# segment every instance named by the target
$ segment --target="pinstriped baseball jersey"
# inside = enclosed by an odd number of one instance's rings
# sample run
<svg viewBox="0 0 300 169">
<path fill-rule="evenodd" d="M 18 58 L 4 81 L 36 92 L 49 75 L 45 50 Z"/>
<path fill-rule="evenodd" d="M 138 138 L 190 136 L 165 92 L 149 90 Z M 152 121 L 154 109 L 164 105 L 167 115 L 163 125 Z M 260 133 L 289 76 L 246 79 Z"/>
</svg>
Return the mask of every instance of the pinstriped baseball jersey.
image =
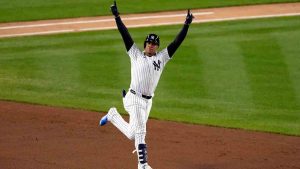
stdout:
<svg viewBox="0 0 300 169">
<path fill-rule="evenodd" d="M 131 81 L 130 88 L 142 94 L 150 96 L 153 96 L 162 72 L 166 64 L 170 59 L 168 52 L 166 48 L 159 52 L 155 55 L 151 57 L 146 56 L 141 50 L 140 51 L 136 45 L 137 44 L 133 44 L 129 51 L 127 52 L 130 58 L 131 62 Z"/>
</svg>

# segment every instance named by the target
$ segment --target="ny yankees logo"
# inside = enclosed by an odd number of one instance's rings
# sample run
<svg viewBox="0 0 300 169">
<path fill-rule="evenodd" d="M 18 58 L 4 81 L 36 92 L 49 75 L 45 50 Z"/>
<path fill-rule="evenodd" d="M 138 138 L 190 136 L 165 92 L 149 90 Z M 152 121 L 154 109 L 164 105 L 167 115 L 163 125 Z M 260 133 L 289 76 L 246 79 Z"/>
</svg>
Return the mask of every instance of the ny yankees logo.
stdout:
<svg viewBox="0 0 300 169">
<path fill-rule="evenodd" d="M 159 71 L 161 62 L 159 59 L 157 64 L 155 61 L 153 61 L 154 69 L 158 71 Z"/>
</svg>

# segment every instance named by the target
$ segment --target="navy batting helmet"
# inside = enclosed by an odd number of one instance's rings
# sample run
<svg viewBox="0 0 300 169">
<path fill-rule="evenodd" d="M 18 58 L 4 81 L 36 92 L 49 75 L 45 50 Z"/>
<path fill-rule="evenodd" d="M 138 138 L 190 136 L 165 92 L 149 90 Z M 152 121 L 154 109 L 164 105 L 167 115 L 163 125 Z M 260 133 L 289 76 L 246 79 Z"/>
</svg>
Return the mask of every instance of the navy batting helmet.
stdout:
<svg viewBox="0 0 300 169">
<path fill-rule="evenodd" d="M 146 43 L 149 42 L 153 43 L 159 46 L 160 44 L 160 40 L 158 35 L 154 34 L 151 34 L 147 35 L 147 36 L 144 42 L 144 49 L 146 47 Z"/>
</svg>

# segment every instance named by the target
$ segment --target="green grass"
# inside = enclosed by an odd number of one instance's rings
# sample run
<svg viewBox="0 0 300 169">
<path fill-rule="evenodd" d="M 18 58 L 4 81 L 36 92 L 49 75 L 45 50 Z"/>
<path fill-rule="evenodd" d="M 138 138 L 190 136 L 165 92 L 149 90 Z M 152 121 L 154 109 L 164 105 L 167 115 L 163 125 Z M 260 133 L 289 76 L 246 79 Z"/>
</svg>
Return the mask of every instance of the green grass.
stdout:
<svg viewBox="0 0 300 169">
<path fill-rule="evenodd" d="M 166 68 L 162 76 L 155 94 L 151 117 L 161 119 L 200 124 L 257 130 L 296 135 L 300 136 L 300 59 L 299 55 L 300 23 L 300 17 L 284 17 L 280 18 L 238 21 L 217 23 L 193 24 L 186 39 Z M 121 89 L 128 88 L 130 81 L 130 63 L 118 30 L 101 31 L 42 36 L 0 39 L 0 99 L 11 100 L 58 106 L 78 108 L 101 111 L 107 111 L 109 107 L 116 106 L 121 112 L 125 113 L 122 106 Z M 157 32 L 161 37 L 162 46 L 166 46 L 177 35 L 182 25 L 132 29 L 129 30 L 140 48 L 146 35 L 150 32 Z"/>
<path fill-rule="evenodd" d="M 76 17 L 89 16 L 110 15 L 110 6 L 113 2 L 113 0 L 26 0 L 28 1 L 20 0 L 0 0 L 0 22 L 24 21 L 33 20 L 38 20 L 58 18 L 69 18 Z M 118 3 L 119 9 L 122 14 L 129 13 L 136 13 L 157 11 L 172 10 L 184 9 L 191 8 L 198 8 L 217 7 L 238 5 L 255 4 L 267 3 L 290 2 L 299 2 L 299 0 L 225 0 L 227 1 L 219 0 L 191 0 L 187 1 L 177 0 L 176 1 L 172 0 L 149 0 L 145 1 L 135 0 L 120 0 L 116 3 Z"/>
</svg>

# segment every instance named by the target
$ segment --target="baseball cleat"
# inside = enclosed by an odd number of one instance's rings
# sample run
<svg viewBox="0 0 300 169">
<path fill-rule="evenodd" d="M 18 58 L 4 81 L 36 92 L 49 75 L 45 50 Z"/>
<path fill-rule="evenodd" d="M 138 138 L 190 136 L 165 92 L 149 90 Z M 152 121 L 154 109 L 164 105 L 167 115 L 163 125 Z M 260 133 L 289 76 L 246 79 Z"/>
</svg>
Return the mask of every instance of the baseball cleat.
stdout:
<svg viewBox="0 0 300 169">
<path fill-rule="evenodd" d="M 100 127 L 101 126 L 105 125 L 108 121 L 107 115 L 106 115 L 102 117 L 99 123 Z"/>
<path fill-rule="evenodd" d="M 140 165 L 139 163 L 138 168 L 139 169 L 152 169 L 148 164 Z"/>
</svg>

